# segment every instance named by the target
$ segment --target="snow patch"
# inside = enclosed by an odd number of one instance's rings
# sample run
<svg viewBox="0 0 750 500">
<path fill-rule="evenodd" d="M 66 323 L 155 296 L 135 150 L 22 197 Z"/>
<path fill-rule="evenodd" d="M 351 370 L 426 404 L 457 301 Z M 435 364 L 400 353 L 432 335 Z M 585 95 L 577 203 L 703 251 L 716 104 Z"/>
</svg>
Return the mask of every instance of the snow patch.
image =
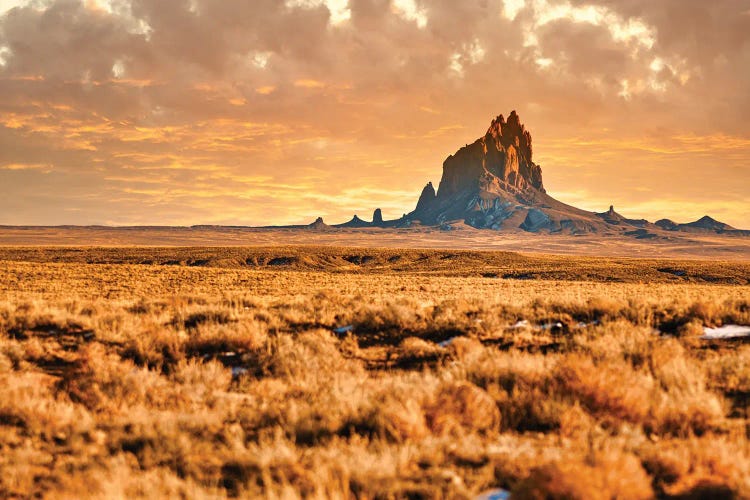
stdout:
<svg viewBox="0 0 750 500">
<path fill-rule="evenodd" d="M 448 339 L 440 342 L 439 341 L 438 346 L 445 348 L 451 345 L 453 342 L 457 337 L 452 337 Z"/>
<path fill-rule="evenodd" d="M 519 320 L 514 324 L 508 327 L 510 329 L 521 329 L 526 328 L 530 325 L 529 324 L 528 320 Z"/>
<path fill-rule="evenodd" d="M 549 322 L 551 323 L 546 323 L 542 325 L 541 324 L 541 329 L 544 330 L 548 330 L 559 329 L 563 328 L 563 324 L 560 322 Z"/>
<path fill-rule="evenodd" d="M 750 326 L 732 325 L 725 325 L 723 326 L 714 328 L 704 327 L 704 335 L 700 338 L 705 340 L 726 339 L 746 337 L 750 337 Z"/>
<path fill-rule="evenodd" d="M 498 488 L 484 492 L 477 496 L 475 500 L 510 500 L 511 496 L 509 491 L 502 489 Z"/>
</svg>

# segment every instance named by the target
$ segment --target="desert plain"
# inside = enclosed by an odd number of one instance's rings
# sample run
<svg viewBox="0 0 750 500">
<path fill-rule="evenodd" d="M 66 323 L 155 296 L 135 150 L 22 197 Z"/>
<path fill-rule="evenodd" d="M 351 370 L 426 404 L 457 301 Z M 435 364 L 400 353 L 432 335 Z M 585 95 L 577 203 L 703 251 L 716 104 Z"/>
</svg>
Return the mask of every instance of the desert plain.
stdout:
<svg viewBox="0 0 750 500">
<path fill-rule="evenodd" d="M 0 236 L 0 496 L 10 498 L 226 498 L 473 498 L 489 494 L 526 498 L 750 498 L 750 346 L 746 337 L 712 338 L 704 328 L 750 324 L 750 266 L 746 238 L 707 236 L 661 242 L 564 236 L 509 235 L 477 230 L 344 230 L 334 231 L 160 228 L 4 228 Z"/>
<path fill-rule="evenodd" d="M 115 247 L 221 247 L 302 245 L 377 248 L 423 248 L 489 251 L 493 250 L 528 253 L 613 257 L 659 257 L 718 260 L 750 260 L 750 237 L 721 234 L 711 231 L 689 233 L 661 231 L 657 238 L 641 239 L 634 235 L 625 235 L 625 231 L 607 233 L 555 234 L 505 230 L 499 231 L 476 229 L 462 223 L 453 223 L 449 232 L 433 226 L 406 228 L 331 228 L 320 230 L 288 227 L 266 228 L 233 226 L 150 227 L 65 226 L 48 227 L 40 226 L 0 226 L 0 247 L 74 247 L 78 246 Z"/>
</svg>

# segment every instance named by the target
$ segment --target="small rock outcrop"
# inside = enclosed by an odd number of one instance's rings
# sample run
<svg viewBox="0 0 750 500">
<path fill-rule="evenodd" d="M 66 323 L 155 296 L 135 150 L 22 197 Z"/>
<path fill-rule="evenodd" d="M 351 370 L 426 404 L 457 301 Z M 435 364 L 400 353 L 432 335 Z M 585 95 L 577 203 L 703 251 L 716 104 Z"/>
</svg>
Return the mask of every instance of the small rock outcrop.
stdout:
<svg viewBox="0 0 750 500">
<path fill-rule="evenodd" d="M 679 228 L 679 224 L 669 219 L 664 218 L 656 221 L 655 225 L 665 230 L 670 231 L 677 231 Z"/>
<path fill-rule="evenodd" d="M 744 235 L 748 231 L 739 230 L 725 223 L 718 221 L 707 215 L 695 221 L 687 223 L 678 223 L 668 219 L 661 219 L 655 222 L 655 226 L 667 231 L 674 231 L 700 233 L 712 232 Z"/>
<path fill-rule="evenodd" d="M 632 226 L 642 228 L 649 223 L 644 219 L 629 219 L 616 212 L 612 204 L 607 211 L 602 213 L 595 214 L 602 219 L 608 224 L 619 226 Z"/>
<path fill-rule="evenodd" d="M 681 229 L 694 229 L 718 232 L 731 231 L 736 229 L 725 223 L 718 221 L 707 215 L 706 215 L 701 218 L 693 222 L 679 225 Z"/>
<path fill-rule="evenodd" d="M 317 230 L 327 229 L 330 228 L 324 221 L 322 217 L 318 217 L 314 222 L 308 225 L 308 228 L 312 229 Z"/>
<path fill-rule="evenodd" d="M 373 225 L 378 226 L 382 226 L 384 222 L 383 219 L 382 212 L 380 208 L 376 208 L 373 214 L 372 223 Z"/>
<path fill-rule="evenodd" d="M 609 209 L 605 212 L 596 214 L 606 222 L 610 224 L 616 225 L 620 225 L 626 221 L 625 217 L 616 212 L 613 205 L 610 205 Z"/>
<path fill-rule="evenodd" d="M 351 228 L 355 228 L 370 227 L 371 223 L 365 221 L 360 218 L 355 214 L 351 220 L 345 223 L 337 225 L 334 227 Z"/>
</svg>

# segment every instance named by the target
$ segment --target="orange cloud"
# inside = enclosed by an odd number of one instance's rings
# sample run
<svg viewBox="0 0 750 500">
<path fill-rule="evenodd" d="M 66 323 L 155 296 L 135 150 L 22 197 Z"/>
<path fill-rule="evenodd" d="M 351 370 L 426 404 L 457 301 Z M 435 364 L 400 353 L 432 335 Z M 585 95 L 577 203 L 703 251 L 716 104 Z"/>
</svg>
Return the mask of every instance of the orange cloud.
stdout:
<svg viewBox="0 0 750 500">
<path fill-rule="evenodd" d="M 5 11 L 0 16 L 0 162 L 6 195 L 0 207 L 10 223 L 143 222 L 167 224 L 212 221 L 232 223 L 301 222 L 322 215 L 335 222 L 380 206 L 392 217 L 411 210 L 426 180 L 439 181 L 443 159 L 481 135 L 495 115 L 516 108 L 534 137 L 534 159 L 543 165 L 545 184 L 550 193 L 587 208 L 603 209 L 613 201 L 622 212 L 651 218 L 714 211 L 733 225 L 750 227 L 750 206 L 743 191 L 750 181 L 750 97 L 750 74 L 744 43 L 750 22 L 735 2 L 608 2 L 497 1 L 479 2 L 246 2 L 240 7 L 229 2 L 125 1 L 119 9 L 99 0 L 84 3 L 52 0 Z M 54 13 L 54 30 L 47 29 Z"/>
<path fill-rule="evenodd" d="M 294 85 L 297 87 L 312 89 L 322 88 L 326 86 L 323 82 L 311 79 L 299 79 L 294 82 Z"/>
<path fill-rule="evenodd" d="M 13 164 L 0 165 L 0 170 L 42 170 L 49 171 L 52 169 L 51 165 L 43 164 L 33 164 L 15 163 Z"/>
</svg>

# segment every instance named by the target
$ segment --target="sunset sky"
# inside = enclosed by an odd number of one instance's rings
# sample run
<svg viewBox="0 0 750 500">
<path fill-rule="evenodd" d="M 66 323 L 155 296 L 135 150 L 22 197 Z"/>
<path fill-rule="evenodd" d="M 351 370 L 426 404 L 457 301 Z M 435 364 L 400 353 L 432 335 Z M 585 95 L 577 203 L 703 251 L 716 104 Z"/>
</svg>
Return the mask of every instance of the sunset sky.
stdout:
<svg viewBox="0 0 750 500">
<path fill-rule="evenodd" d="M 535 162 L 542 166 L 545 186 L 553 197 L 585 209 L 603 211 L 612 203 L 622 215 L 685 222 L 707 214 L 735 226 L 750 229 L 750 0 L 525 0 L 0 0 L 0 224 L 155 224 L 159 225 L 308 223 L 320 215 L 329 223 L 346 221 L 355 213 L 368 220 L 376 206 L 390 219 L 412 210 L 426 181 L 439 182 L 444 158 L 484 134 L 492 118 L 515 109 L 533 136 Z"/>
</svg>

